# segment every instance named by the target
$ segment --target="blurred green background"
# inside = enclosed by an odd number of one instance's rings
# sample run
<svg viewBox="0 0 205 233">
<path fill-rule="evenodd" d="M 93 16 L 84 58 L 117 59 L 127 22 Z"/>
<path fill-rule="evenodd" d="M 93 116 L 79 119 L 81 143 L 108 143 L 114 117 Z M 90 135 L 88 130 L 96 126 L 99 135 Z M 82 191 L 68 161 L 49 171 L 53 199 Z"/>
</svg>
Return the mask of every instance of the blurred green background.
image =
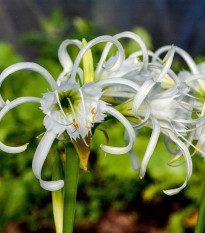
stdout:
<svg viewBox="0 0 205 233">
<path fill-rule="evenodd" d="M 179 233 L 192 232 L 196 221 L 202 190 L 202 182 L 205 170 L 203 160 L 199 155 L 193 156 L 193 174 L 186 188 L 177 195 L 170 197 L 163 194 L 162 190 L 180 186 L 184 182 L 186 175 L 185 165 L 175 168 L 166 165 L 173 156 L 166 151 L 163 141 L 165 139 L 161 136 L 154 153 L 149 163 L 145 178 L 140 180 L 137 172 L 132 169 L 128 155 L 106 155 L 98 146 L 106 141 L 102 132 L 96 131 L 92 140 L 92 149 L 89 161 L 89 173 L 81 172 L 80 176 L 77 203 L 77 208 L 74 232 L 113 233 L 143 233 L 147 232 L 152 233 L 158 232 L 163 233 Z M 11 233 L 55 232 L 52 212 L 51 193 L 42 189 L 33 174 L 31 166 L 34 153 L 40 139 L 36 137 L 46 130 L 42 124 L 44 116 L 40 109 L 38 104 L 25 104 L 10 111 L 2 120 L 0 126 L 0 140 L 9 145 L 15 146 L 30 142 L 27 150 L 20 154 L 8 154 L 0 151 L 0 232 Z M 35 52 L 35 62 L 46 68 L 56 79 L 62 70 L 57 57 L 58 47 L 64 39 L 80 39 L 85 38 L 89 41 L 98 35 L 91 22 L 83 18 L 77 17 L 68 22 L 64 17 L 60 9 L 56 8 L 52 12 L 50 16 L 40 21 L 40 30 L 22 34 L 18 39 L 18 43 Z M 19 71 L 9 76 L 3 84 L 1 90 L 3 98 L 11 100 L 21 96 L 33 96 L 42 97 L 42 93 L 46 92 L 48 88 L 46 81 L 38 74 L 28 71 Z M 10 43 L 0 42 L 0 73 L 9 65 L 26 60 L 23 56 L 17 53 Z M 102 124 L 101 128 L 105 128 L 109 135 L 111 145 L 120 146 L 124 145 L 124 127 L 119 123 L 113 120 Z M 134 148 L 141 161 L 151 133 L 151 129 L 142 129 L 136 140 Z M 57 141 L 50 152 L 43 169 L 43 177 L 51 180 L 52 161 L 56 153 Z M 149 49 L 153 49 L 152 39 L 147 30 L 136 25 L 132 30 L 141 36 Z M 123 41 L 125 51 L 129 54 L 139 48 L 132 41 Z M 92 49 L 95 63 L 99 60 L 104 44 Z M 78 51 L 73 47 L 69 47 L 69 52 L 74 60 Z M 174 66 L 176 70 L 183 65 L 180 60 L 175 60 Z M 66 29 L 69 23 L 72 29 L 68 34 Z M 118 30 L 113 30 L 109 34 L 116 34 Z M 197 61 L 203 61 L 204 57 L 198 57 Z"/>
</svg>

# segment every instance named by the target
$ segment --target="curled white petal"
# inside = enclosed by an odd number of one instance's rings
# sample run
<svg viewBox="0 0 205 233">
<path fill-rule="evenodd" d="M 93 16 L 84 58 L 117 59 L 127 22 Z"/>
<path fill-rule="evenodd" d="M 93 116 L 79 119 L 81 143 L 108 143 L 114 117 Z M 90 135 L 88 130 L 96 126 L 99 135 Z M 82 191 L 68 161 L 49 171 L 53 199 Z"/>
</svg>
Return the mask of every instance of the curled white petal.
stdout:
<svg viewBox="0 0 205 233">
<path fill-rule="evenodd" d="M 26 103 L 40 103 L 40 100 L 42 99 L 35 97 L 20 97 L 8 103 L 0 112 L 0 121 L 1 121 L 5 114 L 10 110 L 19 105 Z M 22 146 L 16 147 L 12 147 L 4 145 L 1 141 L 0 143 L 0 149 L 6 152 L 11 153 L 18 153 L 22 152 L 26 150 L 28 144 L 26 144 Z"/>
<path fill-rule="evenodd" d="M 140 106 L 145 99 L 148 94 L 152 88 L 153 88 L 156 83 L 154 80 L 150 79 L 146 80 L 148 81 L 145 81 L 136 95 L 133 101 L 132 108 L 133 114 L 138 118 L 139 118 L 137 112 Z"/>
<path fill-rule="evenodd" d="M 178 139 L 173 133 L 169 133 L 170 138 L 173 142 L 177 143 L 176 144 L 181 150 L 183 154 L 186 164 L 186 170 L 187 174 L 186 179 L 184 183 L 181 187 L 175 189 L 165 190 L 163 192 L 168 195 L 173 195 L 178 193 L 185 187 L 186 187 L 188 181 L 191 175 L 192 171 L 192 162 L 190 154 L 188 149 L 185 144 Z"/>
<path fill-rule="evenodd" d="M 117 84 L 121 85 L 125 85 L 135 90 L 135 91 L 139 91 L 140 89 L 140 87 L 134 82 L 130 80 L 128 80 L 121 78 L 107 78 L 109 79 L 105 79 L 100 81 L 96 83 L 96 85 L 102 88 L 109 86 L 115 86 Z"/>
<path fill-rule="evenodd" d="M 198 74 L 199 72 L 195 63 L 191 56 L 184 50 L 176 46 L 175 45 L 176 53 L 177 53 L 184 59 L 189 67 L 193 74 Z M 160 48 L 156 51 L 154 56 L 153 57 L 152 61 L 154 62 L 160 55 L 161 54 L 171 49 L 171 47 L 169 44 L 168 46 L 164 46 Z"/>
<path fill-rule="evenodd" d="M 63 41 L 60 46 L 58 52 L 58 57 L 60 62 L 64 69 L 66 69 L 68 73 L 71 69 L 72 69 L 73 63 L 67 51 L 67 46 L 72 45 L 76 45 L 80 50 L 81 48 L 81 42 L 78 40 L 72 40 L 66 39 L 68 40 Z"/>
<path fill-rule="evenodd" d="M 1 73 L 0 78 L 0 88 L 2 84 L 6 77 L 13 73 L 17 71 L 26 69 L 27 70 L 31 70 L 36 72 L 42 75 L 46 80 L 49 84 L 51 86 L 52 90 L 54 90 L 58 87 L 57 86 L 55 81 L 49 72 L 41 66 L 35 63 L 29 62 L 20 62 L 22 63 L 17 63 L 12 65 L 8 67 Z M 1 105 L 6 105 L 6 104 L 0 94 L 0 101 Z"/>
<path fill-rule="evenodd" d="M 159 75 L 159 76 L 156 81 L 158 82 L 161 81 L 162 78 L 166 75 L 170 68 L 171 67 L 175 52 L 175 46 L 171 46 L 170 50 L 169 50 L 164 59 L 165 63 L 165 64 L 160 74 Z"/>
<path fill-rule="evenodd" d="M 104 112 L 106 112 L 111 115 L 118 119 L 124 126 L 127 131 L 129 138 L 129 142 L 127 146 L 125 147 L 114 147 L 103 145 L 101 145 L 101 147 L 105 152 L 113 154 L 122 154 L 126 153 L 130 151 L 135 141 L 136 135 L 135 137 L 135 133 L 133 129 L 133 128 L 127 119 L 120 113 L 116 110 L 111 107 L 106 106 L 106 109 L 105 107 Z"/>
<path fill-rule="evenodd" d="M 179 148 L 178 147 L 176 148 L 172 148 L 170 145 L 170 143 L 173 143 L 167 135 L 166 135 L 164 139 L 164 142 L 167 149 L 171 154 L 177 155 L 179 152 Z M 180 154 L 181 156 L 181 151 Z"/>
<path fill-rule="evenodd" d="M 105 42 L 110 42 L 114 44 L 115 44 L 118 49 L 119 53 L 118 52 L 118 57 L 117 61 L 114 65 L 114 66 L 109 69 L 117 69 L 121 64 L 124 60 L 124 51 L 122 46 L 119 42 L 119 41 L 114 38 L 110 36 L 101 36 L 94 39 L 89 42 L 82 48 L 77 57 L 74 64 L 71 76 L 71 80 L 75 80 L 76 75 L 77 71 L 78 68 L 81 60 L 84 55 L 90 48 L 98 43 Z"/>
<path fill-rule="evenodd" d="M 172 71 L 174 70 L 169 69 L 167 72 L 167 73 L 173 80 L 176 84 L 181 83 L 181 81 L 177 75 Z M 158 71 L 156 70 L 162 70 L 163 68 L 164 67 L 160 64 L 154 63 L 149 63 L 149 69 L 154 71 L 154 70 Z"/>
<path fill-rule="evenodd" d="M 0 143 L 0 150 L 1 150 L 8 153 L 20 153 L 26 150 L 27 149 L 27 145 L 29 144 L 26 144 L 22 146 L 17 147 L 13 147 L 7 146 L 1 142 Z"/>
<path fill-rule="evenodd" d="M 140 163 L 138 157 L 133 148 L 129 151 L 129 155 L 130 157 L 131 163 L 133 170 L 138 171 L 136 170 L 140 169 Z M 125 131 L 124 136 L 125 143 L 128 144 L 129 142 L 129 138 L 128 133 L 129 132 Z"/>
<path fill-rule="evenodd" d="M 148 63 L 148 52 L 146 47 L 142 39 L 136 34 L 132 32 L 126 31 L 115 35 L 114 38 L 118 39 L 118 40 L 122 38 L 130 38 L 134 40 L 140 45 L 142 54 L 143 56 L 143 64 L 141 68 L 143 69 L 147 69 Z M 106 45 L 100 60 L 98 64 L 98 66 L 96 70 L 96 73 L 98 73 L 98 70 L 102 67 L 103 63 L 105 60 L 109 52 L 111 47 L 112 47 L 112 43 L 109 43 Z"/>
<path fill-rule="evenodd" d="M 131 54 L 129 57 L 138 57 L 143 55 L 143 51 L 142 50 L 138 50 L 140 51 L 137 51 Z M 153 57 L 155 56 L 155 53 L 149 50 L 147 51 L 148 55 L 148 56 Z M 161 63 L 163 61 L 159 58 L 161 57 L 158 57 L 154 58 L 159 62 Z"/>
<path fill-rule="evenodd" d="M 43 165 L 50 149 L 54 140 L 55 140 L 56 136 L 56 134 L 52 131 L 47 131 L 44 135 L 39 144 L 36 150 L 32 163 L 32 168 L 35 176 L 39 179 L 40 183 L 41 186 L 45 189 L 49 191 L 56 191 L 60 189 L 64 186 L 64 182 L 63 180 L 53 181 L 45 181 L 41 179 L 41 173 Z"/>
<path fill-rule="evenodd" d="M 59 190 L 64 187 L 64 182 L 63 180 L 53 181 L 48 181 L 40 180 L 40 186 L 44 189 L 48 191 L 55 191 Z"/>
<path fill-rule="evenodd" d="M 130 161 L 131 159 L 132 168 L 136 171 L 141 168 L 140 163 L 138 157 L 133 148 L 129 151 Z"/>
<path fill-rule="evenodd" d="M 150 118 L 152 119 L 153 129 L 151 137 L 147 147 L 141 164 L 140 175 L 139 175 L 141 179 L 144 177 L 146 170 L 147 165 L 156 146 L 160 133 L 160 126 L 158 122 L 155 118 Z"/>
</svg>

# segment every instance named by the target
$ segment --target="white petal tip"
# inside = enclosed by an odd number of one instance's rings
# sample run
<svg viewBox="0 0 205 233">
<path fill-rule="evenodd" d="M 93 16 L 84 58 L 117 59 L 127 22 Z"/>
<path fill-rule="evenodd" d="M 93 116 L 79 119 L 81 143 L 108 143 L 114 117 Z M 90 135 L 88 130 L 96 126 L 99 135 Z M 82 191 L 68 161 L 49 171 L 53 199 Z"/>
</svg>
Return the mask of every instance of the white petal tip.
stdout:
<svg viewBox="0 0 205 233">
<path fill-rule="evenodd" d="M 171 196 L 176 194 L 180 191 L 167 190 L 163 190 L 163 191 L 166 195 Z"/>
<path fill-rule="evenodd" d="M 143 179 L 145 175 L 145 171 L 140 170 L 140 174 L 139 175 L 140 179 Z"/>
</svg>

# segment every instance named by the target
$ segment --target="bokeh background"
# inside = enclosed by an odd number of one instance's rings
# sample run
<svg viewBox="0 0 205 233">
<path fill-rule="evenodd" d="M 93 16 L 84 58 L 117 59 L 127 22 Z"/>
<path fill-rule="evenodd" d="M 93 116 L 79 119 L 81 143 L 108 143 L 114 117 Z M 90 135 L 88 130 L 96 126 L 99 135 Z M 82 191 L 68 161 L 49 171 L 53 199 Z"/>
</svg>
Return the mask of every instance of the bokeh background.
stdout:
<svg viewBox="0 0 205 233">
<path fill-rule="evenodd" d="M 24 61 L 32 61 L 44 66 L 56 79 L 62 70 L 57 57 L 58 47 L 64 39 L 81 39 L 85 37 L 88 41 L 99 35 L 107 34 L 113 35 L 123 30 L 132 30 L 143 38 L 148 48 L 154 50 L 164 45 L 175 44 L 187 50 L 194 58 L 197 63 L 205 61 L 205 0 L 199 0 L 97 0 L 58 0 L 21 0 L 0 0 L 0 72 L 13 63 Z M 202 182 L 205 170 L 203 160 L 200 156 L 193 156 L 193 174 L 186 188 L 177 195 L 170 197 L 163 194 L 162 190 L 179 186 L 183 183 L 186 175 L 185 165 L 175 168 L 167 165 L 172 157 L 167 151 L 163 143 L 164 139 L 162 135 L 148 166 L 147 174 L 143 180 L 139 179 L 138 172 L 132 170 L 128 154 L 124 155 L 106 155 L 99 149 L 99 145 L 106 142 L 103 133 L 96 130 L 92 142 L 92 150 L 89 160 L 89 173 L 81 172 L 80 175 L 75 224 L 74 232 L 105 233 L 186 233 L 193 232 L 197 217 L 202 190 Z M 30 142 L 28 149 L 23 153 L 15 155 L 0 152 L 0 232 L 11 233 L 55 232 L 52 212 L 51 193 L 41 189 L 38 180 L 34 177 L 31 167 L 33 155 L 41 137 L 36 137 L 45 131 L 42 122 L 44 116 L 37 104 L 26 104 L 10 111 L 0 123 L 0 140 L 10 145 L 15 146 Z M 20 96 L 40 96 L 47 91 L 48 86 L 41 76 L 33 72 L 21 71 L 8 76 L 1 89 L 3 97 L 10 100 Z M 124 146 L 123 136 L 124 132 L 122 125 L 115 121 L 103 123 L 102 127 L 109 133 L 110 145 Z M 134 148 L 141 161 L 151 133 L 150 129 L 143 129 L 137 137 Z M 56 155 L 57 141 L 48 155 L 43 171 L 43 178 L 51 179 L 53 159 Z M 125 51 L 129 54 L 139 48 L 132 41 L 124 41 Z M 92 49 L 96 64 L 103 48 L 103 44 Z M 186 68 L 181 60 L 177 56 L 173 66 L 176 71 Z M 69 47 L 70 53 L 74 59 L 77 52 L 76 48 Z"/>
</svg>

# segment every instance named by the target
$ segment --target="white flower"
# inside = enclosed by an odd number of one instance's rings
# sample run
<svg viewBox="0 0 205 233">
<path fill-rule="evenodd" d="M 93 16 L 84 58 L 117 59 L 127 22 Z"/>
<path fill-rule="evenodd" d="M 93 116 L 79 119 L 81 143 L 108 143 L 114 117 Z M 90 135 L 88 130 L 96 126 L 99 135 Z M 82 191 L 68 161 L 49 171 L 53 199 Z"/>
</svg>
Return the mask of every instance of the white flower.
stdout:
<svg viewBox="0 0 205 233">
<path fill-rule="evenodd" d="M 181 137 L 184 141 L 189 132 L 186 127 L 196 123 L 191 117 L 194 104 L 194 97 L 187 86 L 183 83 L 180 83 L 179 79 L 174 76 L 175 80 L 174 81 L 178 84 L 167 90 L 163 90 L 161 82 L 166 76 L 170 69 L 175 51 L 175 47 L 172 46 L 162 63 L 165 63 L 160 72 L 156 70 L 155 74 L 150 73 L 150 78 L 147 78 L 140 86 L 139 90 L 135 96 L 133 101 L 132 108 L 133 114 L 142 122 L 134 127 L 138 129 L 145 125 L 152 128 L 153 130 L 152 134 L 145 153 L 141 164 L 140 177 L 143 178 L 145 174 L 147 165 L 157 143 L 160 133 L 160 132 L 166 135 L 170 140 L 176 144 L 183 154 L 187 168 L 187 176 L 185 182 L 180 188 L 164 191 L 166 194 L 171 195 L 175 194 L 185 187 L 192 173 L 192 165 L 190 153 L 185 143 L 178 138 Z M 156 64 L 152 63 L 153 69 Z"/>
<path fill-rule="evenodd" d="M 19 63 L 9 67 L 3 71 L 0 77 L 0 85 L 4 81 L 7 76 L 16 71 L 24 69 L 31 69 L 41 74 L 45 78 L 53 90 L 44 94 L 42 99 L 34 97 L 21 97 L 11 101 L 4 101 L 0 95 L 0 98 L 2 107 L 3 107 L 0 113 L 0 121 L 9 110 L 24 103 L 32 102 L 41 104 L 41 109 L 46 115 L 44 119 L 44 124 L 47 130 L 40 142 L 36 150 L 33 160 L 32 166 L 34 174 L 39 180 L 42 187 L 47 190 L 54 191 L 60 189 L 64 186 L 64 180 L 52 181 L 45 181 L 41 179 L 41 171 L 45 160 L 55 138 L 66 131 L 70 138 L 78 146 L 78 139 L 83 141 L 85 146 L 89 147 L 89 140 L 85 140 L 91 137 L 93 124 L 96 123 L 102 122 L 107 114 L 108 114 L 118 119 L 125 127 L 129 136 L 129 141 L 127 146 L 123 147 L 113 147 L 105 145 L 101 145 L 101 147 L 106 153 L 123 154 L 130 151 L 135 140 L 135 133 L 131 125 L 125 117 L 116 110 L 109 106 L 103 101 L 99 100 L 102 94 L 100 83 L 88 83 L 80 87 L 79 84 L 72 80 L 62 82 L 61 80 L 59 87 L 50 74 L 45 69 L 34 63 Z M 13 147 L 7 146 L 0 142 L 0 149 L 9 153 L 19 153 L 27 149 L 27 144 L 17 147 Z M 85 169 L 87 169 L 87 163 L 88 157 L 84 158 L 79 154 L 82 163 Z M 115 84 L 111 83 L 109 84 L 113 85 Z"/>
</svg>

